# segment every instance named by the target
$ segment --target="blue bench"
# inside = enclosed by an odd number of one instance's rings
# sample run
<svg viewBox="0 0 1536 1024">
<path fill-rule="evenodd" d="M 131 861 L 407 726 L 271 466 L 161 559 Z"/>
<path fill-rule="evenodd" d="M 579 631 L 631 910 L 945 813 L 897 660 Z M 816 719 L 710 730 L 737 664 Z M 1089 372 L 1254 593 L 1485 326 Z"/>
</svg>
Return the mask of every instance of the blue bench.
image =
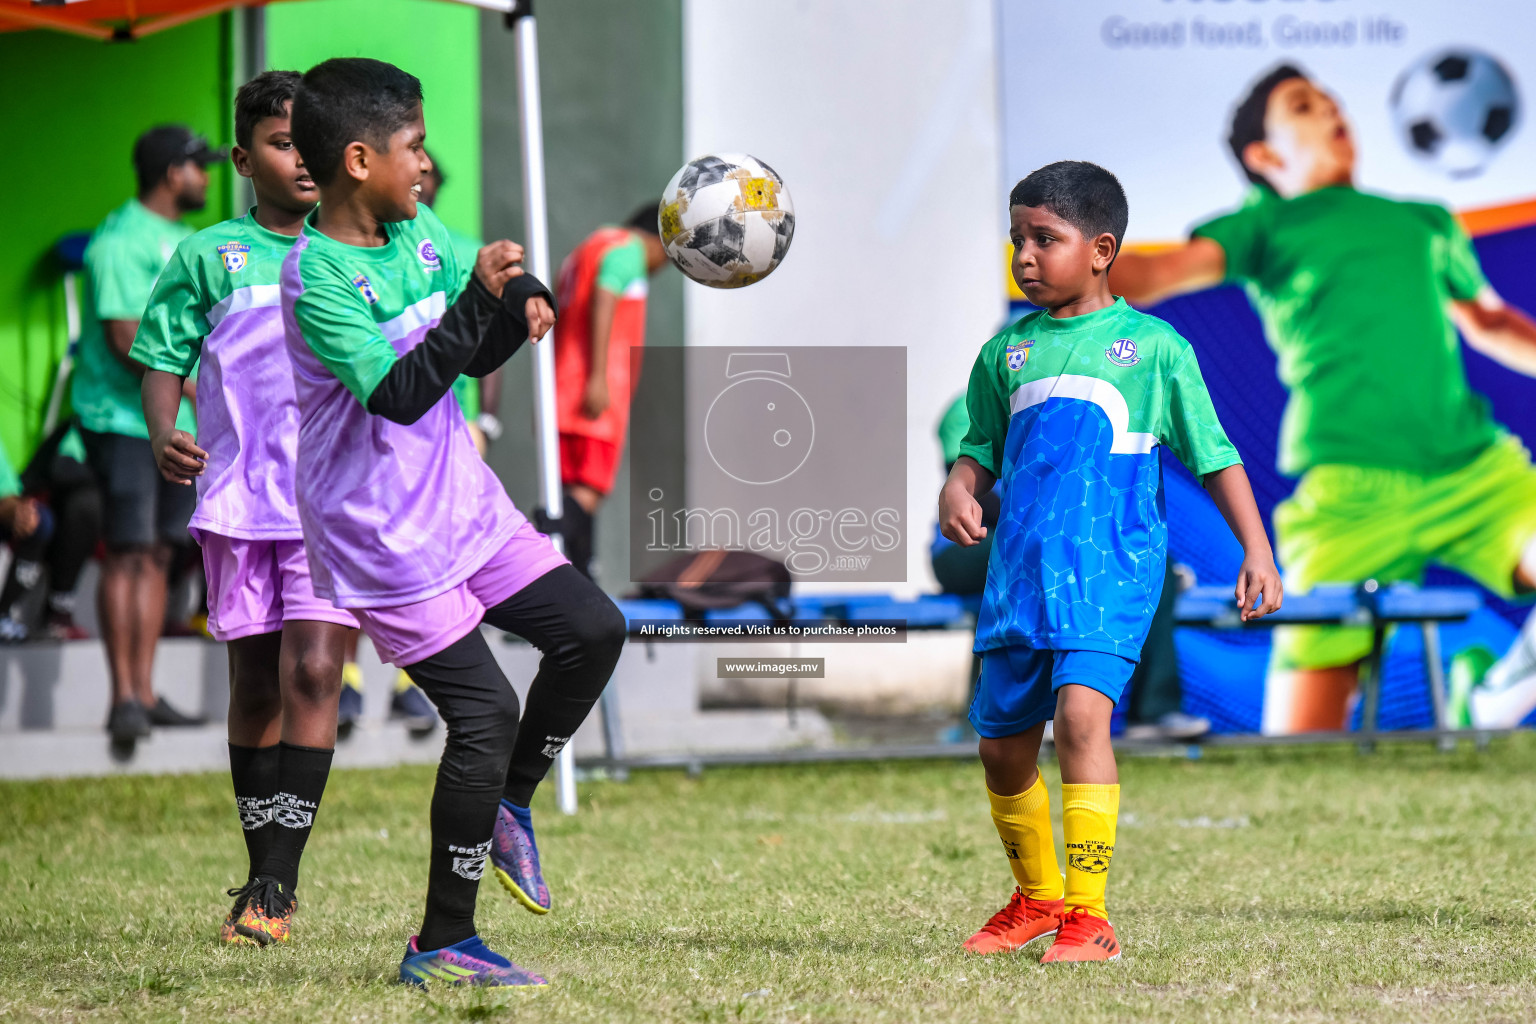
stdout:
<svg viewBox="0 0 1536 1024">
<path fill-rule="evenodd" d="M 1286 595 L 1281 610 L 1248 623 L 1241 622 L 1231 586 L 1196 586 L 1179 595 L 1175 604 L 1175 622 L 1178 626 L 1213 629 L 1268 628 L 1283 625 L 1327 625 L 1371 628 L 1374 642 L 1360 681 L 1363 697 L 1361 732 L 1369 737 L 1376 732 L 1382 662 L 1388 628 L 1396 624 L 1417 624 L 1422 631 L 1426 678 L 1437 730 L 1447 730 L 1446 691 L 1439 641 L 1439 623 L 1465 621 L 1483 605 L 1481 594 L 1472 588 L 1443 587 L 1423 588 L 1402 582 L 1383 586 L 1371 579 L 1358 586 L 1341 585 L 1320 586 L 1305 594 Z"/>
</svg>

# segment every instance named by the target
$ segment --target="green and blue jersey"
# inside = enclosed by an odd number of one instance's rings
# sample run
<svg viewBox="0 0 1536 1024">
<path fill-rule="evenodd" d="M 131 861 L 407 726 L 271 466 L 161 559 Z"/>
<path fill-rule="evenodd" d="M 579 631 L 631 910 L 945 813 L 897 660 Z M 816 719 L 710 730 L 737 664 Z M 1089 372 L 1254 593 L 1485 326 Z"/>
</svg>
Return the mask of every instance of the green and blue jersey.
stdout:
<svg viewBox="0 0 1536 1024">
<path fill-rule="evenodd" d="M 1162 592 L 1167 536 L 1158 447 L 1165 445 L 1198 477 L 1241 462 L 1218 420 L 1191 347 L 1172 327 L 1117 300 L 1112 306 L 1082 316 L 1058 319 L 1041 310 L 1020 319 L 984 345 L 971 375 L 966 404 L 971 423 L 959 451 L 997 476 L 1001 504 L 974 648 L 979 652 L 1016 645 L 1058 650 L 1094 650 L 1136 660 Z"/>
</svg>

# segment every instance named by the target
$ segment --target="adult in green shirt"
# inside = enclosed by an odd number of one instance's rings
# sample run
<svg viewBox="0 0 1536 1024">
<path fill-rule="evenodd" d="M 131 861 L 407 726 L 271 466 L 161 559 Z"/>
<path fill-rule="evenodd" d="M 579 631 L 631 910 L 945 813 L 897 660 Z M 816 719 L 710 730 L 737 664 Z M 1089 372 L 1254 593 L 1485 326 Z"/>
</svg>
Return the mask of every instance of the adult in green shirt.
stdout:
<svg viewBox="0 0 1536 1024">
<path fill-rule="evenodd" d="M 1474 348 L 1520 373 L 1536 376 L 1536 325 L 1489 287 L 1466 234 L 1446 208 L 1366 193 L 1354 187 L 1355 144 L 1337 101 L 1299 69 L 1282 64 L 1257 82 L 1235 113 L 1228 143 L 1254 188 L 1241 208 L 1197 227 L 1187 244 L 1155 254 L 1122 253 L 1111 278 L 1113 291 L 1140 305 L 1229 282 L 1243 284 L 1260 315 L 1290 396 L 1281 426 L 1279 468 L 1300 480 L 1293 496 L 1274 509 L 1278 553 L 1293 594 L 1326 582 L 1420 580 L 1430 561 L 1458 569 L 1504 597 L 1536 589 L 1536 472 L 1524 447 L 1491 418 L 1487 401 L 1467 384 L 1456 328 Z M 1368 628 L 1288 627 L 1277 629 L 1265 698 L 1264 730 L 1275 733 L 1342 729 L 1371 638 Z M 1529 620 L 1515 646 L 1486 678 L 1504 683 L 1529 682 L 1507 691 L 1502 714 L 1536 708 L 1536 626 Z"/>
<path fill-rule="evenodd" d="M 180 124 L 154 127 L 139 137 L 132 152 L 139 194 L 110 213 L 94 232 L 86 249 L 81 337 L 71 396 L 90 466 L 98 478 L 103 496 L 106 551 L 98 594 L 99 616 L 114 689 L 108 727 L 115 741 L 128 742 L 149 734 L 150 726 L 197 724 L 152 692 L 154 649 L 164 623 L 169 571 L 176 550 L 190 542 L 188 523 L 196 503 L 195 490 L 165 481 L 156 467 L 140 402 L 140 381 L 146 369 L 128 354 L 156 278 L 174 253 L 178 243 L 193 232 L 180 219 L 204 207 L 208 183 L 207 164 L 223 158 L 205 140 Z M 177 427 L 194 433 L 196 427 L 190 400 L 183 401 Z"/>
</svg>

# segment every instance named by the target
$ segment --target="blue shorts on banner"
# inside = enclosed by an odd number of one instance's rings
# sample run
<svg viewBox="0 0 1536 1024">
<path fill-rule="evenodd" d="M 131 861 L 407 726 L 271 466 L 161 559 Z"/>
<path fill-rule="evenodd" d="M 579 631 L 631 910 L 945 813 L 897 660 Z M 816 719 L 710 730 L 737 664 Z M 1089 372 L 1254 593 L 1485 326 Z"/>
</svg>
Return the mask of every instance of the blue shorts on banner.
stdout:
<svg viewBox="0 0 1536 1024">
<path fill-rule="evenodd" d="M 1038 649 L 1025 646 L 1010 646 L 984 652 L 976 693 L 968 718 L 979 736 L 994 738 L 1017 734 L 1054 717 L 1057 689 L 1068 684 L 1084 685 L 1105 695 L 1117 704 L 1137 663 L 1119 656 L 1095 651 Z"/>
</svg>

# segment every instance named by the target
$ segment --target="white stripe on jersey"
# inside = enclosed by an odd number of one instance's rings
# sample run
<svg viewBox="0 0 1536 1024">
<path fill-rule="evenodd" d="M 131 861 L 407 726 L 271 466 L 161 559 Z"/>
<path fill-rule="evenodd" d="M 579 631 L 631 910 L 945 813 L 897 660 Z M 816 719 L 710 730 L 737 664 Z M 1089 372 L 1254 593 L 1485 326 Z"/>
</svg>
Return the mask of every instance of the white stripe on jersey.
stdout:
<svg viewBox="0 0 1536 1024">
<path fill-rule="evenodd" d="M 1023 384 L 1012 393 L 1010 401 L 1010 414 L 1015 415 L 1024 410 L 1053 398 L 1075 399 L 1089 402 L 1101 407 L 1113 429 L 1112 454 L 1148 454 L 1160 443 L 1154 434 L 1128 431 L 1129 416 L 1128 405 L 1124 397 L 1112 383 L 1101 378 L 1082 375 L 1064 374 L 1059 376 L 1039 379 Z"/>
</svg>

